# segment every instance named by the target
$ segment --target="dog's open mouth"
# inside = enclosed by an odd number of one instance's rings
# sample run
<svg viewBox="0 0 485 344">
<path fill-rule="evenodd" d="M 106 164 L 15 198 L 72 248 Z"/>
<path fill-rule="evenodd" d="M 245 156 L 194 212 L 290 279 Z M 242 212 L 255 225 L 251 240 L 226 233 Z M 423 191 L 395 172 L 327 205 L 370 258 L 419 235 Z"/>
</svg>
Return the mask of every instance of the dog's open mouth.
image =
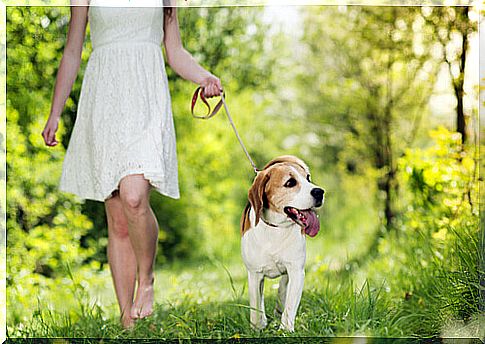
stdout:
<svg viewBox="0 0 485 344">
<path fill-rule="evenodd" d="M 316 236 L 320 228 L 320 224 L 317 215 L 313 209 L 301 210 L 288 206 L 284 208 L 284 212 L 288 215 L 288 217 L 296 223 L 304 228 L 305 233 L 311 237 Z"/>
</svg>

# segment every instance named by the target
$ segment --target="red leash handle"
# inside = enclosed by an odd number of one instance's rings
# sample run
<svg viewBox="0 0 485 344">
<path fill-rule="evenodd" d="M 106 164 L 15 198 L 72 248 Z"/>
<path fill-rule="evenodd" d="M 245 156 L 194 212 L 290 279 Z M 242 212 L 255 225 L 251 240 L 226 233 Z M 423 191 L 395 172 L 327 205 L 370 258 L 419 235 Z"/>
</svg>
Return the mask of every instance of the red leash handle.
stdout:
<svg viewBox="0 0 485 344">
<path fill-rule="evenodd" d="M 195 90 L 193 97 L 192 96 L 191 109 L 191 113 L 194 118 L 204 119 L 208 119 L 212 117 L 217 114 L 223 104 L 222 99 L 220 100 L 211 112 L 211 108 L 204 95 L 203 88 L 204 87 L 200 86 Z M 200 98 L 207 108 L 207 114 L 204 116 L 198 116 L 194 114 L 194 108 L 199 96 L 200 93 Z M 221 95 L 225 93 L 221 90 Z"/>
</svg>

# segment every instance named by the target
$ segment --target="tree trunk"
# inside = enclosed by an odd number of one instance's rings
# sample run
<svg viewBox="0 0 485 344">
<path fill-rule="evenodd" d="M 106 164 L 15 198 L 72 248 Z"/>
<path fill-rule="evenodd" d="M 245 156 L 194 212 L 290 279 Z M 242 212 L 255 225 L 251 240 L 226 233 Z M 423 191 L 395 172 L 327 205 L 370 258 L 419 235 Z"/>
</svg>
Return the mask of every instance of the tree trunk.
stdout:
<svg viewBox="0 0 485 344">
<path fill-rule="evenodd" d="M 464 82 L 465 78 L 466 56 L 468 49 L 468 26 L 464 23 L 468 17 L 469 7 L 463 7 L 462 13 L 456 14 L 464 18 L 458 22 L 460 26 L 458 28 L 461 34 L 462 38 L 461 51 L 459 63 L 459 73 L 458 77 L 454 78 L 451 72 L 451 64 L 449 63 L 450 74 L 452 78 L 453 86 L 455 94 L 457 101 L 456 113 L 457 117 L 457 130 L 461 135 L 462 144 L 466 143 L 467 139 L 466 121 L 465 119 L 463 98 L 464 96 Z M 458 8 L 455 10 L 460 11 Z"/>
<path fill-rule="evenodd" d="M 461 133 L 461 138 L 462 144 L 465 144 L 467 140 L 466 124 L 463 105 L 463 84 L 461 81 L 461 85 L 458 86 L 458 88 L 455 88 L 455 93 L 457 101 L 457 106 L 456 110 L 457 118 L 457 132 Z"/>
<path fill-rule="evenodd" d="M 393 194 L 394 174 L 391 170 L 386 176 L 385 184 L 384 187 L 384 191 L 386 195 L 385 200 L 385 207 L 384 211 L 385 217 L 385 225 L 388 232 L 393 228 L 393 220 L 395 216 L 393 205 L 392 192 Z"/>
</svg>

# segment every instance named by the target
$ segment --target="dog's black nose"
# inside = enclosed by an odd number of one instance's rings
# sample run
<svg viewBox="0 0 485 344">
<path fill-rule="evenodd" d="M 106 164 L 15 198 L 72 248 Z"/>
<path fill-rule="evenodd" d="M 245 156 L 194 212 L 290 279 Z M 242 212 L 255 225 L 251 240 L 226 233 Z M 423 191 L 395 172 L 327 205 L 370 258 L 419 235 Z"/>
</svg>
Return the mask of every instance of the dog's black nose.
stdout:
<svg viewBox="0 0 485 344">
<path fill-rule="evenodd" d="M 319 202 L 321 202 L 323 200 L 324 190 L 320 188 L 315 188 L 311 190 L 311 195 Z"/>
</svg>

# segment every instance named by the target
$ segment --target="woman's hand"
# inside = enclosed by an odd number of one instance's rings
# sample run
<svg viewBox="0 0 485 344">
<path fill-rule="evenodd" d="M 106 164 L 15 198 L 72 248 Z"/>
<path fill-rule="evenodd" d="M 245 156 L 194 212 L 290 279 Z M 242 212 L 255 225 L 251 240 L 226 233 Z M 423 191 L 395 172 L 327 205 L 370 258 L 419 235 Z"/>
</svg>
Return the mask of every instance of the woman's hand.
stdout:
<svg viewBox="0 0 485 344">
<path fill-rule="evenodd" d="M 222 91 L 222 87 L 219 78 L 218 78 L 211 74 L 203 79 L 201 83 L 200 81 L 200 86 L 202 86 L 204 91 L 204 97 L 209 98 L 221 95 Z"/>
<path fill-rule="evenodd" d="M 43 131 L 42 130 L 42 135 L 47 146 L 54 146 L 58 144 L 58 142 L 55 137 L 56 132 L 58 128 L 58 124 L 59 118 L 57 118 L 50 116 Z"/>
</svg>

